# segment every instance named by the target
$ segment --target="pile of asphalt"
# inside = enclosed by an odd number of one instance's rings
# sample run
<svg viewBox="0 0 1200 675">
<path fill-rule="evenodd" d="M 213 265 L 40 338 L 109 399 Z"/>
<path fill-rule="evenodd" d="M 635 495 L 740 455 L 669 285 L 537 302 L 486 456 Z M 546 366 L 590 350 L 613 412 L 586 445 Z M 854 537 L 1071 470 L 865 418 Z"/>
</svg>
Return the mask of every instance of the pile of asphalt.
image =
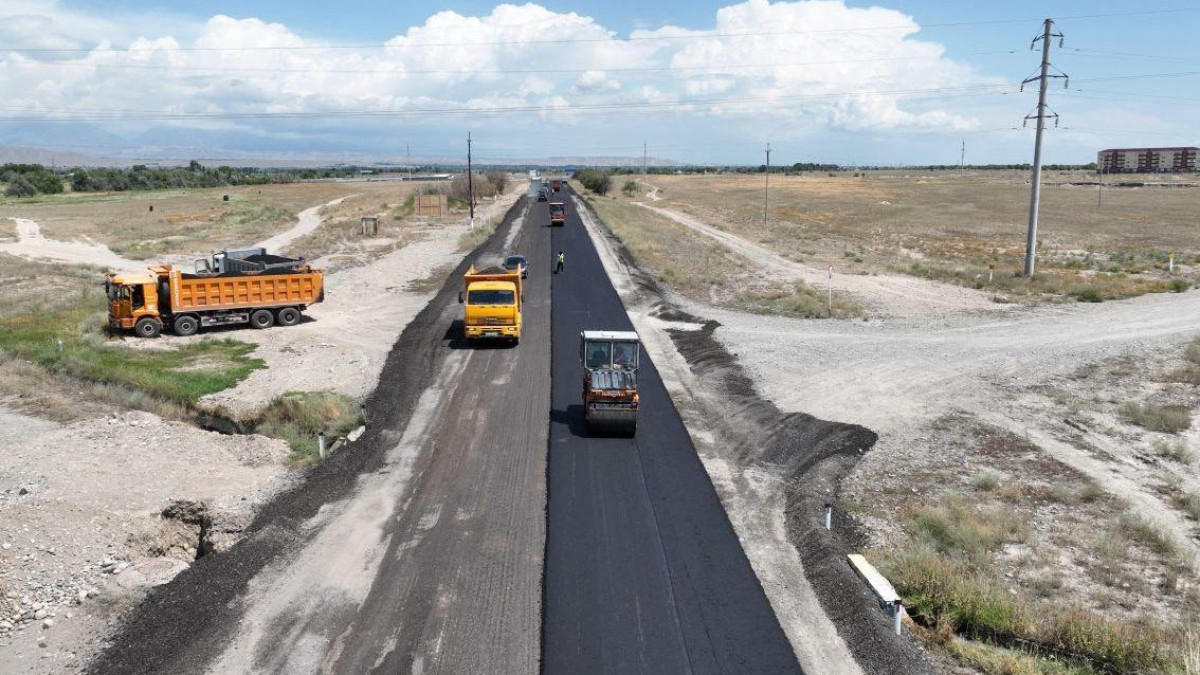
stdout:
<svg viewBox="0 0 1200 675">
<path fill-rule="evenodd" d="M 702 325 L 701 330 L 668 330 L 676 347 L 694 373 L 727 404 L 719 417 L 711 418 L 717 433 L 743 466 L 766 465 L 785 476 L 789 482 L 786 506 L 789 536 L 801 556 L 804 571 L 820 603 L 864 673 L 881 675 L 899 672 L 930 675 L 934 672 L 922 648 L 910 634 L 894 635 L 890 617 L 847 562 L 846 554 L 860 551 L 865 538 L 846 514 L 835 513 L 832 530 L 824 530 L 824 504 L 836 503 L 840 483 L 877 441 L 877 434 L 863 426 L 822 420 L 807 414 L 782 412 L 769 400 L 762 398 L 736 359 L 712 334 L 721 324 L 685 313 L 667 299 L 667 294 L 653 275 L 640 268 L 631 254 L 592 209 L 592 218 L 602 227 L 634 281 L 639 301 L 654 308 L 654 315 L 662 320 Z"/>
<path fill-rule="evenodd" d="M 386 452 L 398 442 L 422 392 L 434 381 L 447 351 L 443 347 L 449 329 L 439 321 L 443 306 L 456 301 L 462 277 L 473 260 L 482 255 L 497 254 L 523 205 L 524 197 L 510 209 L 496 233 L 462 260 L 435 297 L 406 327 L 388 355 L 376 388 L 366 403 L 367 431 L 359 438 L 311 469 L 297 487 L 278 496 L 261 509 L 242 540 L 226 553 L 204 556 L 169 583 L 155 589 L 137 608 L 112 639 L 110 645 L 86 671 L 98 675 L 203 672 L 210 658 L 217 653 L 238 624 L 238 601 L 249 581 L 265 567 L 302 547 L 307 538 L 301 526 L 324 505 L 348 497 L 360 476 L 381 469 Z"/>
</svg>

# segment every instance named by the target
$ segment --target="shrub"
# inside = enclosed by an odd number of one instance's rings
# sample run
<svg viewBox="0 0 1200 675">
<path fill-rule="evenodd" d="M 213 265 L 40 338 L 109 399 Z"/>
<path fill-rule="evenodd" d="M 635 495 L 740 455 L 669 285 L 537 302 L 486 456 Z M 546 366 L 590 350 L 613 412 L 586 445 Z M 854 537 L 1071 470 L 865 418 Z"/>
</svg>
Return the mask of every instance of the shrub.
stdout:
<svg viewBox="0 0 1200 675">
<path fill-rule="evenodd" d="M 318 447 L 316 436 L 318 432 L 325 432 L 327 443 L 331 443 L 335 438 L 346 435 L 362 423 L 361 411 L 353 399 L 347 396 L 330 392 L 290 392 L 274 399 L 250 420 L 253 430 L 257 433 L 287 441 L 292 448 L 294 461 L 310 461 L 316 458 Z"/>
<path fill-rule="evenodd" d="M 1089 287 L 1080 290 L 1075 293 L 1076 300 L 1083 302 L 1096 303 L 1103 302 L 1104 298 L 1098 289 Z"/>
<path fill-rule="evenodd" d="M 622 193 L 627 197 L 633 197 L 636 193 L 637 189 L 636 182 L 631 180 L 625 182 L 622 188 Z"/>
<path fill-rule="evenodd" d="M 1183 406 L 1169 405 L 1161 406 L 1128 402 L 1120 407 L 1119 414 L 1126 421 L 1152 431 L 1167 433 L 1177 433 L 1188 429 L 1191 425 L 1191 414 L 1189 409 Z"/>
<path fill-rule="evenodd" d="M 4 192 L 5 196 L 10 197 L 30 197 L 36 195 L 37 191 L 33 184 L 31 183 L 22 176 L 15 176 L 8 184 Z"/>
<path fill-rule="evenodd" d="M 1170 281 L 1169 287 L 1172 292 L 1179 293 L 1187 291 L 1191 286 L 1191 282 L 1184 279 L 1174 279 Z"/>
<path fill-rule="evenodd" d="M 610 172 L 591 169 L 586 169 L 576 172 L 575 176 L 585 188 L 599 195 L 607 195 L 612 186 L 612 180 Z"/>
</svg>

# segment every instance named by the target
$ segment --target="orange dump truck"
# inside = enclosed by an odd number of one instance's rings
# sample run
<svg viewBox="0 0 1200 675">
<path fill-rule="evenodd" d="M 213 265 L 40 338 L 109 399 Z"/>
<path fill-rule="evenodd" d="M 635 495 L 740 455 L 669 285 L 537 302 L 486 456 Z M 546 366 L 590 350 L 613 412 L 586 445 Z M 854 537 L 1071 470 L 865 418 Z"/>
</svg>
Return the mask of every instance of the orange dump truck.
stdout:
<svg viewBox="0 0 1200 675">
<path fill-rule="evenodd" d="M 216 255 L 212 262 L 197 260 L 196 273 L 187 273 L 168 265 L 151 266 L 146 273 L 110 273 L 105 284 L 108 299 L 110 328 L 131 330 L 141 337 L 155 337 L 167 326 L 180 336 L 194 335 L 201 327 L 243 324 L 265 329 L 275 324 L 290 326 L 300 322 L 302 311 L 324 299 L 323 271 L 311 269 L 304 260 L 262 254 L 239 259 L 236 266 Z"/>
</svg>

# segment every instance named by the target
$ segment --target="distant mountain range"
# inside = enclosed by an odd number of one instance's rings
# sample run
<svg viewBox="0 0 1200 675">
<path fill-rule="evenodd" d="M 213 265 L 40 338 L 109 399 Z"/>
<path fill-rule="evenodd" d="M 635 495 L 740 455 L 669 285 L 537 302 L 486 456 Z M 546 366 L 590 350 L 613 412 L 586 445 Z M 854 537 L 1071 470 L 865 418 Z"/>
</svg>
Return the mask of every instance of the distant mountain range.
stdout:
<svg viewBox="0 0 1200 675">
<path fill-rule="evenodd" d="M 290 138 L 285 135 L 268 136 L 239 131 L 157 126 L 135 131 L 124 137 L 86 123 L 65 122 L 52 124 L 0 125 L 0 162 L 42 163 L 47 165 L 122 166 L 141 164 L 168 166 L 183 164 L 194 159 L 205 164 L 270 167 L 306 167 L 348 164 L 375 166 L 429 165 L 458 166 L 466 164 L 465 155 L 413 155 L 410 159 L 399 153 L 382 152 L 379 141 L 363 141 L 348 147 L 334 138 L 318 135 Z M 642 166 L 642 157 L 598 156 L 536 156 L 526 157 L 488 157 L 484 153 L 473 158 L 477 165 L 532 166 Z M 679 165 L 674 160 L 650 157 L 646 163 L 655 167 Z"/>
<path fill-rule="evenodd" d="M 35 163 L 50 166 L 119 167 L 141 164 L 156 166 L 172 166 L 185 165 L 193 159 L 207 165 L 229 165 L 267 168 L 314 167 L 341 165 L 377 166 L 382 168 L 407 166 L 405 158 L 371 156 L 364 153 L 239 151 L 222 152 L 219 157 L 206 157 L 204 152 L 187 152 L 185 148 L 175 148 L 166 153 L 166 148 L 150 146 L 133 146 L 119 153 L 96 155 L 57 149 L 0 144 L 0 163 Z M 642 157 L 596 156 L 558 157 L 498 158 L 476 157 L 473 162 L 477 167 L 498 166 L 521 166 L 544 167 L 599 166 L 641 167 Z M 466 166 L 465 156 L 412 156 L 412 165 Z M 677 161 L 659 158 L 647 158 L 646 163 L 652 167 L 679 166 Z"/>
</svg>

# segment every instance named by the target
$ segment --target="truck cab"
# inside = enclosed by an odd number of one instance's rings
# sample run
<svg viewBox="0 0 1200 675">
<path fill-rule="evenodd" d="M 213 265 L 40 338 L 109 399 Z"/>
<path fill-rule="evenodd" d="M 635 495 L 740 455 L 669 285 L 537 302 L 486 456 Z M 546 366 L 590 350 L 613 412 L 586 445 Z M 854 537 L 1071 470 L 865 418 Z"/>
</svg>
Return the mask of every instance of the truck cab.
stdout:
<svg viewBox="0 0 1200 675">
<path fill-rule="evenodd" d="M 522 271 L 497 268 L 476 269 L 473 264 L 464 276 L 464 291 L 459 293 L 459 302 L 464 305 L 463 326 L 466 340 L 485 339 L 506 339 L 516 343 L 520 339 L 522 324 Z"/>
<path fill-rule="evenodd" d="M 581 332 L 580 357 L 584 368 L 583 387 L 583 399 L 589 431 L 593 433 L 612 433 L 631 436 L 636 434 L 637 414 L 640 401 L 637 376 L 640 359 L 640 340 L 636 332 L 598 330 Z"/>
<path fill-rule="evenodd" d="M 159 309 L 158 284 L 158 277 L 144 273 L 111 274 L 106 281 L 105 287 L 109 310 L 109 327 L 115 330 L 135 329 L 138 334 L 147 337 L 153 337 L 161 331 L 161 317 Z"/>
</svg>

